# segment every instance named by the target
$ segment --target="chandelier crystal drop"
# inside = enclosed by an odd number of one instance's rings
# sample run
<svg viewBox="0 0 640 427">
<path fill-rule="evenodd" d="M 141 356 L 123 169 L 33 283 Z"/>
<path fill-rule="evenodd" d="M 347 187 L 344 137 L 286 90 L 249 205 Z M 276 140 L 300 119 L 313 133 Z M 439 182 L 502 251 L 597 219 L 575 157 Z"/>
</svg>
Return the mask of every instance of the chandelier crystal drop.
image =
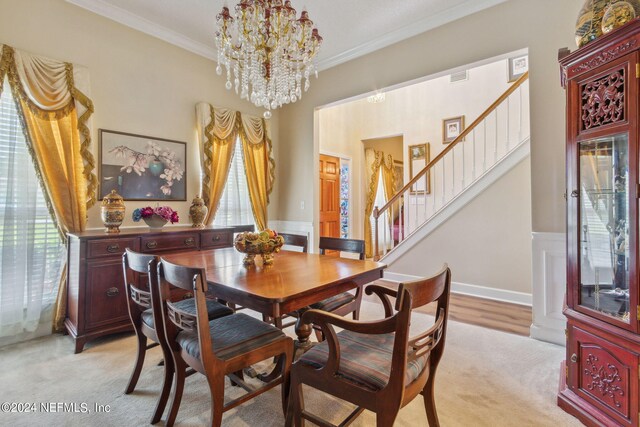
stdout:
<svg viewBox="0 0 640 427">
<path fill-rule="evenodd" d="M 312 61 L 322 44 L 322 39 L 309 17 L 307 11 L 302 11 L 299 19 L 289 0 L 242 0 L 235 7 L 234 17 L 226 5 L 217 16 L 217 30 L 215 36 L 218 55 L 218 65 L 216 70 L 219 75 L 225 72 L 227 81 L 225 86 L 229 90 L 234 89 L 242 98 L 250 101 L 255 105 L 266 109 L 265 116 L 270 114 L 270 110 L 278 108 L 285 104 L 292 103 L 301 98 L 303 90 L 307 91 L 311 85 L 309 79 L 312 73 L 317 77 L 317 72 Z"/>
</svg>

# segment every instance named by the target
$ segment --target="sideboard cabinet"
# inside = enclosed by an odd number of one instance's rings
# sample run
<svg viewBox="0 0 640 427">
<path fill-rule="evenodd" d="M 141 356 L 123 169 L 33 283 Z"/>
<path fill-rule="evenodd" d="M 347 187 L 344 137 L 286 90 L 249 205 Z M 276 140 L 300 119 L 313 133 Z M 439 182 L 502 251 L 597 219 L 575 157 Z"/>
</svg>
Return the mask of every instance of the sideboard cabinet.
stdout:
<svg viewBox="0 0 640 427">
<path fill-rule="evenodd" d="M 558 403 L 564 410 L 574 415 L 588 426 L 639 426 L 639 369 L 640 355 L 638 277 L 638 262 L 639 130 L 638 92 L 640 84 L 640 21 L 636 20 L 569 54 L 562 51 L 560 60 L 563 86 L 566 90 L 567 292 L 564 312 L 567 318 L 566 359 L 563 363 Z"/>
<path fill-rule="evenodd" d="M 104 335 L 132 330 L 127 307 L 122 268 L 122 255 L 127 248 L 140 252 L 160 255 L 164 253 L 218 248 L 232 246 L 234 228 L 215 229 L 211 228 L 198 229 L 189 227 L 168 227 L 161 230 L 152 231 L 147 228 L 122 229 L 119 234 L 107 234 L 100 230 L 77 233 L 69 233 L 67 237 L 68 261 L 68 272 L 67 317 L 65 321 L 66 332 L 75 339 L 75 353 L 81 352 L 86 342 Z M 175 298 L 185 297 L 176 293 Z"/>
</svg>

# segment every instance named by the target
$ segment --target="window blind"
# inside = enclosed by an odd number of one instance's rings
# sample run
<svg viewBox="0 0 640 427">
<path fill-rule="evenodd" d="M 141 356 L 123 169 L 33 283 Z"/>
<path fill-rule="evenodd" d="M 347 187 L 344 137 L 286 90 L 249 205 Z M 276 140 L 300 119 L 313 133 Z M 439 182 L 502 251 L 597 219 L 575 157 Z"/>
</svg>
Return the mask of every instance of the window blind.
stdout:
<svg viewBox="0 0 640 427">
<path fill-rule="evenodd" d="M 48 210 L 27 146 L 17 109 L 8 83 L 4 82 L 2 94 L 0 98 L 0 336 L 18 333 L 24 330 L 33 330 L 37 325 L 42 310 L 52 304 L 57 294 L 64 249 L 56 228 Z"/>
<path fill-rule="evenodd" d="M 238 137 L 236 142 L 228 176 L 227 181 L 214 221 L 214 225 L 222 227 L 226 226 L 254 224 L 254 220 L 250 201 L 247 181 L 245 171 L 243 156 L 242 144 Z"/>
</svg>

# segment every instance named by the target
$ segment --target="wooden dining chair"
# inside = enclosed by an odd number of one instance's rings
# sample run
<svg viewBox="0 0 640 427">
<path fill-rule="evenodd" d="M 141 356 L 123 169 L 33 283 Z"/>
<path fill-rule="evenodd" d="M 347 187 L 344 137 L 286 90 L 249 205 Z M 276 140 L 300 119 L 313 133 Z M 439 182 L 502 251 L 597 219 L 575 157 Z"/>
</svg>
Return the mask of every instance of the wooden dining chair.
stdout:
<svg viewBox="0 0 640 427">
<path fill-rule="evenodd" d="M 234 234 L 237 233 L 249 231 L 249 232 L 253 232 L 255 231 L 255 227 L 252 223 L 247 225 L 237 225 L 229 227 L 232 228 Z"/>
<path fill-rule="evenodd" d="M 308 247 L 308 240 L 307 236 L 303 235 L 292 234 L 286 233 L 277 233 L 284 238 L 284 245 L 291 246 L 299 248 L 302 253 L 307 253 Z M 290 314 L 286 314 L 280 317 L 274 318 L 263 314 L 263 321 L 274 324 L 277 328 L 282 329 L 295 325 L 296 321 L 286 322 L 288 323 L 283 323 L 283 320 L 289 317 L 294 317 L 295 313 Z"/>
<path fill-rule="evenodd" d="M 313 304 L 312 303 L 311 308 L 331 312 L 337 315 L 344 316 L 351 314 L 355 320 L 359 319 L 360 310 L 362 298 L 362 291 L 359 287 L 354 293 L 347 291 Z M 345 252 L 357 254 L 359 260 L 365 260 L 365 244 L 364 240 L 354 239 L 348 239 L 325 237 L 320 237 L 319 244 L 320 254 L 325 255 L 329 251 L 337 251 L 339 256 L 341 252 Z M 314 327 L 318 341 L 323 341 L 323 336 L 320 327 Z"/>
<path fill-rule="evenodd" d="M 133 371 L 125 390 L 125 395 L 133 392 L 137 384 L 145 359 L 146 351 L 151 348 L 160 345 L 163 353 L 164 363 L 164 384 L 151 420 L 152 425 L 156 423 L 161 419 L 170 392 L 173 370 L 171 355 L 165 336 L 164 328 L 156 326 L 162 324 L 162 318 L 159 292 L 157 292 L 157 272 L 158 256 L 137 253 L 127 248 L 123 256 L 123 270 L 129 315 L 137 338 L 138 346 L 137 356 Z M 206 304 L 208 315 L 210 319 L 232 314 L 232 310 L 228 307 L 211 300 L 207 300 Z M 174 303 L 184 310 L 195 312 L 195 302 L 193 298 L 188 298 Z M 146 277 L 146 285 L 144 290 L 137 284 L 143 280 L 135 280 L 139 277 Z M 148 339 L 153 342 L 147 345 Z"/>
<path fill-rule="evenodd" d="M 190 367 L 205 376 L 209 386 L 211 401 L 211 426 L 221 426 L 223 413 L 282 383 L 282 399 L 283 411 L 286 411 L 288 394 L 289 374 L 293 356 L 293 340 L 285 335 L 281 330 L 242 313 L 237 313 L 209 321 L 206 315 L 206 300 L 207 282 L 204 270 L 177 265 L 162 259 L 158 265 L 159 286 L 165 330 L 175 369 L 173 397 L 166 423 L 167 427 L 174 424 L 181 401 L 184 387 L 186 367 Z M 275 368 L 276 377 L 257 389 L 245 383 L 241 373 L 244 368 L 267 359 L 277 357 L 278 361 Z M 193 291 L 196 304 L 196 313 L 185 311 L 170 300 L 171 286 L 183 289 Z M 244 388 L 248 393 L 225 404 L 224 399 L 225 376 L 229 376 L 233 383 Z"/>
<path fill-rule="evenodd" d="M 431 278 L 401 283 L 397 291 L 377 285 L 371 285 L 366 288 L 367 295 L 374 293 L 382 300 L 386 318 L 376 321 L 363 322 L 350 320 L 319 310 L 310 310 L 303 314 L 302 320 L 320 326 L 327 340 L 319 344 L 303 355 L 292 367 L 291 378 L 291 392 L 286 422 L 286 426 L 300 426 L 305 419 L 319 425 L 331 425 L 319 417 L 304 410 L 302 384 L 307 385 L 358 406 L 341 425 L 347 425 L 365 409 L 375 412 L 378 427 L 391 427 L 399 411 L 419 394 L 423 396 L 429 427 L 439 426 L 434 397 L 435 375 L 444 350 L 447 326 L 451 273 L 446 264 L 441 271 Z M 433 326 L 416 335 L 410 337 L 411 314 L 413 309 L 432 303 L 437 302 L 437 315 Z M 335 332 L 334 326 L 344 329 L 340 333 Z M 394 307 L 388 297 L 396 298 Z"/>
<path fill-rule="evenodd" d="M 284 238 L 284 245 L 289 246 L 297 247 L 301 249 L 301 252 L 306 253 L 308 250 L 308 240 L 307 236 L 303 235 L 284 233 L 280 233 L 278 234 Z"/>
</svg>

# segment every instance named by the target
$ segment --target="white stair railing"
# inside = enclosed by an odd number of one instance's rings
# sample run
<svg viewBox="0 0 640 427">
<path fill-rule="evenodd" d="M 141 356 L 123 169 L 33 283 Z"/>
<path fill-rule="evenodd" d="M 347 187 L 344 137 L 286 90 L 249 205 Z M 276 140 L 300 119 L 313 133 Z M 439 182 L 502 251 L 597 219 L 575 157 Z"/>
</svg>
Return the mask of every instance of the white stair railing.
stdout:
<svg viewBox="0 0 640 427">
<path fill-rule="evenodd" d="M 528 71 L 517 80 L 469 126 L 453 141 L 418 173 L 381 208 L 375 207 L 372 215 L 374 224 L 374 259 L 379 259 L 401 243 L 505 158 L 529 137 Z"/>
</svg>

